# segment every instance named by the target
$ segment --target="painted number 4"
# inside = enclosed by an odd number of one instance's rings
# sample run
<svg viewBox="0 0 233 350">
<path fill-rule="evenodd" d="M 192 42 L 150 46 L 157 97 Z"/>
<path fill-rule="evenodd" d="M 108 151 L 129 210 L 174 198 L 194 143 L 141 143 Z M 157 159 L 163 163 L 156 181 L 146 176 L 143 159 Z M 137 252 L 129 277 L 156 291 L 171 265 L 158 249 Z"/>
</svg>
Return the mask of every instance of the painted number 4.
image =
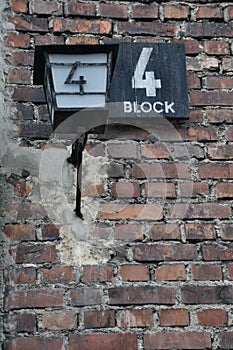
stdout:
<svg viewBox="0 0 233 350">
<path fill-rule="evenodd" d="M 136 66 L 135 70 L 134 75 L 132 78 L 132 88 L 135 89 L 146 89 L 146 96 L 151 97 L 156 96 L 156 89 L 161 89 L 161 80 L 159 79 L 155 79 L 155 75 L 153 71 L 149 71 L 149 72 L 146 71 L 146 67 L 149 61 L 153 48 L 143 48 Z"/>
</svg>

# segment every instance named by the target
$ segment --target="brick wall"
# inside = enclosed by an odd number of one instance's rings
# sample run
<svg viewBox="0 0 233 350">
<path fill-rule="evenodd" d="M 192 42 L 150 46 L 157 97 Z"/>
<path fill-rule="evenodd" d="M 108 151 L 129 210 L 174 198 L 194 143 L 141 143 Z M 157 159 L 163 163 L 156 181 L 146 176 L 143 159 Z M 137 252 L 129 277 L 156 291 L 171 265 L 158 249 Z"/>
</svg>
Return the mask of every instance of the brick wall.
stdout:
<svg viewBox="0 0 233 350">
<path fill-rule="evenodd" d="M 8 0 L 4 11 L 3 34 L 5 46 L 5 94 L 9 112 L 8 121 L 12 128 L 9 138 L 23 155 L 29 152 L 33 161 L 21 161 L 14 171 L 14 162 L 2 169 L 1 185 L 4 190 L 3 225 L 5 252 L 5 296 L 1 314 L 4 319 L 4 338 L 2 350 L 82 350 L 231 349 L 233 342 L 233 317 L 232 313 L 233 293 L 233 229 L 232 210 L 233 188 L 233 109 L 233 41 L 233 2 L 191 0 L 187 1 L 113 1 L 109 2 L 54 0 Z M 107 43 L 113 40 L 141 42 L 181 42 L 185 43 L 190 103 L 190 118 L 187 122 L 162 123 L 151 128 L 139 129 L 134 126 L 116 127 L 111 125 L 104 135 L 90 135 L 85 152 L 86 175 L 83 179 L 83 199 L 84 223 L 72 216 L 72 225 L 52 218 L 41 198 L 38 182 L 38 171 L 34 171 L 46 146 L 51 130 L 42 87 L 32 85 L 34 45 Z M 74 235 L 73 239 L 66 239 L 70 229 Z M 90 169 L 96 174 L 87 181 Z M 103 176 L 98 176 L 104 164 Z M 15 151 L 13 159 L 19 160 Z"/>
</svg>

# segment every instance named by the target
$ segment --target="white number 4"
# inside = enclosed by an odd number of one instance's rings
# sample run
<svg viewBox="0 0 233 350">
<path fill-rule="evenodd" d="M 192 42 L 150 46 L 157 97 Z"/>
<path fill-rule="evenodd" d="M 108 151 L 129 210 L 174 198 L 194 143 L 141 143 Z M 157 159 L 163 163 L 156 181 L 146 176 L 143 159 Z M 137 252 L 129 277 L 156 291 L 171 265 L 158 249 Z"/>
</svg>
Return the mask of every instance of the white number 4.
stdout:
<svg viewBox="0 0 233 350">
<path fill-rule="evenodd" d="M 146 96 L 150 97 L 151 96 L 156 96 L 156 89 L 160 89 L 161 87 L 161 80 L 159 79 L 155 79 L 155 75 L 153 71 L 149 71 L 149 72 L 145 71 L 151 55 L 153 48 L 143 48 L 136 66 L 135 70 L 134 75 L 132 78 L 132 88 L 135 89 L 146 89 Z"/>
</svg>

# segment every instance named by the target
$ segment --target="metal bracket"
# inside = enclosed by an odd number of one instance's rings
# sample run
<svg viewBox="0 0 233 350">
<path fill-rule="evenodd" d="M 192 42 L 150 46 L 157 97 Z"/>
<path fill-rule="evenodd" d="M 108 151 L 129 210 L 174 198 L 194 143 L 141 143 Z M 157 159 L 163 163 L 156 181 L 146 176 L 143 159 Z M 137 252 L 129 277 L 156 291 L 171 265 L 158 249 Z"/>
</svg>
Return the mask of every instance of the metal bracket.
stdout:
<svg viewBox="0 0 233 350">
<path fill-rule="evenodd" d="M 67 160 L 67 162 L 72 164 L 77 170 L 77 176 L 76 197 L 76 206 L 74 210 L 76 214 L 79 218 L 83 219 L 83 216 L 81 212 L 81 194 L 82 174 L 82 161 L 83 151 L 86 144 L 87 138 L 87 134 L 82 134 L 74 143 L 72 146 L 72 151 L 71 155 Z"/>
</svg>

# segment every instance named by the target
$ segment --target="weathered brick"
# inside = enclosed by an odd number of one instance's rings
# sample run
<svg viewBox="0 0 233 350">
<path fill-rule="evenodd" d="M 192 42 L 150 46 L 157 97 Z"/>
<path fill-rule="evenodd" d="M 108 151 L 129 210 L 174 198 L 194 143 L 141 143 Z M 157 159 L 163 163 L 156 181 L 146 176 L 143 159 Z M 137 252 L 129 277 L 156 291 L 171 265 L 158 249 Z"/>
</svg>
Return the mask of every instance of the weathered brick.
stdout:
<svg viewBox="0 0 233 350">
<path fill-rule="evenodd" d="M 96 12 L 95 4 L 93 3 L 86 3 L 70 1 L 67 5 L 67 9 L 66 11 L 67 15 L 78 16 L 83 16 L 88 17 L 95 16 L 95 10 Z"/>
<path fill-rule="evenodd" d="M 228 269 L 229 279 L 229 280 L 233 280 L 233 264 L 228 264 L 227 269 Z"/>
<path fill-rule="evenodd" d="M 45 97 L 44 92 L 42 88 L 23 87 L 18 87 L 14 89 L 14 92 L 12 96 L 13 100 L 23 102 L 36 102 L 41 103 L 45 102 Z"/>
<path fill-rule="evenodd" d="M 175 39 L 174 42 L 181 43 L 185 44 L 185 51 L 186 55 L 198 55 L 200 53 L 199 42 L 198 40 L 194 39 L 187 39 L 181 40 Z"/>
<path fill-rule="evenodd" d="M 230 126 L 225 129 L 226 139 L 228 141 L 233 141 L 233 127 L 231 126 Z"/>
<path fill-rule="evenodd" d="M 77 316 L 75 312 L 71 311 L 57 311 L 55 312 L 47 312 L 43 313 L 42 318 L 42 327 L 49 330 L 53 331 L 66 330 L 72 330 L 77 328 Z"/>
<path fill-rule="evenodd" d="M 160 321 L 160 325 L 164 327 L 177 327 L 188 326 L 190 322 L 189 318 L 189 314 L 188 310 L 184 309 L 166 309 L 164 310 L 160 310 L 159 315 Z"/>
<path fill-rule="evenodd" d="M 136 350 L 138 349 L 137 335 L 128 333 L 114 333 L 110 334 L 104 333 L 106 334 L 94 333 L 96 334 L 74 335 L 69 336 L 69 350 L 88 350 L 92 349 L 99 350 L 119 350 L 119 348 L 125 349 Z"/>
<path fill-rule="evenodd" d="M 136 142 L 132 142 L 130 143 L 108 143 L 107 148 L 108 153 L 111 158 L 117 158 L 134 159 L 138 157 L 137 150 L 137 144 Z"/>
<path fill-rule="evenodd" d="M 221 236 L 222 240 L 233 240 L 233 224 L 229 223 L 225 224 L 222 224 L 222 234 Z"/>
<path fill-rule="evenodd" d="M 12 5 L 11 3 L 12 11 L 17 12 L 23 13 L 27 13 L 27 0 L 12 0 Z"/>
<path fill-rule="evenodd" d="M 41 289 L 25 290 L 21 290 L 10 292 L 6 298 L 5 307 L 7 310 L 11 309 L 34 308 L 56 307 L 63 306 L 63 289 L 52 289 Z"/>
<path fill-rule="evenodd" d="M 141 310 L 135 309 L 131 310 L 124 310 L 119 312 L 119 319 L 120 327 L 126 328 L 141 327 L 153 327 L 154 322 L 153 321 L 153 310 L 151 309 L 143 309 Z"/>
<path fill-rule="evenodd" d="M 83 306 L 92 305 L 101 304 L 102 300 L 102 293 L 101 289 L 97 288 L 83 288 L 81 289 L 71 290 L 70 294 L 71 298 L 71 305 L 76 306 Z"/>
<path fill-rule="evenodd" d="M 163 183 L 159 182 L 157 183 L 153 182 L 149 182 L 145 184 L 146 197 L 148 198 L 152 197 L 153 198 L 176 198 L 176 192 L 175 185 L 172 183 Z"/>
<path fill-rule="evenodd" d="M 181 292 L 182 302 L 185 304 L 222 304 L 220 303 L 227 304 L 232 304 L 233 298 L 233 287 L 228 285 L 208 286 L 186 285 L 188 286 L 185 286 L 181 287 Z"/>
<path fill-rule="evenodd" d="M 167 36 L 171 37 L 175 36 L 176 30 L 176 24 L 169 24 L 157 22 L 143 22 L 139 21 L 141 22 L 119 22 L 117 25 L 117 30 L 118 34 L 140 35 L 145 34 L 150 35 L 154 35 Z"/>
<path fill-rule="evenodd" d="M 16 103 L 15 105 L 16 111 L 15 116 L 16 114 L 17 119 L 28 120 L 33 120 L 34 116 L 34 111 L 32 106 L 26 105 L 25 105 L 21 103 L 20 104 Z"/>
<path fill-rule="evenodd" d="M 116 324 L 115 319 L 115 311 L 113 310 L 98 311 L 94 310 L 96 311 L 85 311 L 84 314 L 84 325 L 86 329 L 91 328 L 106 328 L 115 327 Z"/>
<path fill-rule="evenodd" d="M 19 182 L 15 182 L 14 185 L 14 189 L 15 193 L 18 197 L 22 197 L 27 198 L 31 192 L 32 190 L 30 186 L 28 185 L 26 181 L 24 181 L 20 180 Z"/>
<path fill-rule="evenodd" d="M 20 66 L 24 66 L 28 67 L 31 66 L 32 68 L 34 60 L 32 52 L 28 52 L 18 51 L 17 52 L 13 52 L 12 55 L 8 61 L 10 65 L 14 65 L 20 67 Z"/>
<path fill-rule="evenodd" d="M 151 240 L 180 240 L 181 238 L 181 234 L 179 224 L 156 224 L 149 228 L 149 236 Z"/>
<path fill-rule="evenodd" d="M 187 19 L 189 16 L 189 6 L 177 4 L 178 5 L 165 5 L 164 8 L 164 15 L 165 19 Z"/>
<path fill-rule="evenodd" d="M 175 304 L 175 292 L 174 288 L 170 287 L 162 286 L 154 286 L 156 287 L 148 286 L 129 286 L 131 287 L 126 287 L 110 288 L 108 292 L 109 292 L 109 305 L 133 305 L 154 304 Z"/>
<path fill-rule="evenodd" d="M 51 224 L 47 224 L 42 227 L 42 240 L 55 240 L 59 238 L 59 234 L 60 226 L 58 225 Z"/>
<path fill-rule="evenodd" d="M 190 176 L 190 168 L 186 165 L 182 164 L 178 164 L 172 163 L 174 164 L 164 163 L 159 164 L 151 163 L 143 163 L 141 164 L 136 164 L 132 166 L 131 172 L 131 176 L 137 178 L 137 179 L 162 178 L 189 178 Z"/>
<path fill-rule="evenodd" d="M 9 33 L 9 34 L 6 41 L 6 46 L 9 47 L 16 48 L 20 48 L 25 49 L 30 48 L 31 44 L 30 43 L 30 35 L 26 34 L 14 33 Z"/>
<path fill-rule="evenodd" d="M 222 10 L 220 6 L 202 6 L 200 7 L 199 7 L 197 12 L 196 14 L 196 18 L 199 19 L 219 19 L 223 18 L 223 15 Z"/>
<path fill-rule="evenodd" d="M 178 219 L 182 218 L 187 219 L 204 219 L 229 218 L 230 215 L 231 217 L 231 207 L 226 205 L 219 204 L 213 203 L 191 204 L 175 204 L 170 206 L 169 211 L 169 218 L 172 219 Z"/>
<path fill-rule="evenodd" d="M 7 225 L 6 225 L 4 230 L 7 237 L 8 238 L 12 241 L 33 241 L 36 239 L 35 234 L 35 229 L 33 225 L 29 224 L 19 224 L 11 225 L 13 224 L 9 224 Z"/>
<path fill-rule="evenodd" d="M 27 69 L 13 69 L 9 71 L 7 78 L 7 82 L 10 84 L 30 84 L 31 80 L 31 71 L 30 71 Z"/>
<path fill-rule="evenodd" d="M 55 245 L 44 245 L 41 244 L 37 245 L 22 245 L 15 247 L 10 248 L 10 252 L 12 256 L 17 264 L 24 263 L 44 263 L 55 262 L 56 260 L 56 249 Z"/>
<path fill-rule="evenodd" d="M 109 4 L 104 3 L 100 3 L 99 8 L 99 10 L 100 16 L 110 18 L 119 18 L 126 19 L 128 16 L 128 7 L 125 5 L 118 4 L 114 3 L 107 3 Z"/>
<path fill-rule="evenodd" d="M 116 224 L 114 231 L 114 239 L 117 240 L 138 241 L 137 240 L 141 241 L 144 237 L 142 229 L 142 226 L 135 224 L 131 224 L 127 223 L 129 224 Z"/>
<path fill-rule="evenodd" d="M 185 349 L 183 350 L 192 349 L 190 350 L 199 349 L 211 349 L 211 337 L 209 333 L 204 333 L 192 332 L 165 332 L 149 333 L 144 335 L 144 346 L 145 350 L 158 349 L 180 349 L 178 350 Z"/>
<path fill-rule="evenodd" d="M 148 267 L 141 265 L 121 265 L 120 268 L 119 274 L 123 281 L 148 281 L 150 280 L 149 269 Z"/>
<path fill-rule="evenodd" d="M 111 34 L 112 29 L 112 25 L 110 21 L 104 20 L 79 20 L 68 18 L 63 19 L 61 18 L 55 18 L 54 21 L 54 32 L 70 32 L 74 33 L 105 34 Z"/>
<path fill-rule="evenodd" d="M 233 6 L 228 6 L 227 9 L 228 14 L 229 18 L 229 19 L 233 19 Z"/>
<path fill-rule="evenodd" d="M 155 272 L 155 279 L 161 281 L 175 281 L 186 280 L 186 276 L 185 265 L 183 264 L 166 264 L 157 268 Z"/>
<path fill-rule="evenodd" d="M 233 159 L 232 145 L 224 144 L 219 144 L 215 146 L 209 146 L 208 149 L 208 155 L 210 159 L 217 160 L 228 160 Z"/>
<path fill-rule="evenodd" d="M 221 56 L 225 55 L 229 55 L 230 53 L 229 45 L 227 42 L 223 41 L 217 41 L 211 40 L 213 41 L 205 41 L 204 44 L 204 51 L 209 55 L 221 55 Z"/>
<path fill-rule="evenodd" d="M 207 114 L 208 122 L 210 123 L 217 124 L 224 123 L 224 122 L 229 124 L 233 122 L 233 110 L 231 109 L 209 109 L 211 110 L 207 110 Z"/>
<path fill-rule="evenodd" d="M 175 260 L 173 261 L 182 260 L 195 260 L 198 258 L 197 249 L 194 245 L 184 244 L 180 244 L 154 244 L 150 245 L 146 244 L 139 244 L 134 247 L 134 259 L 137 261 L 160 261 Z"/>
<path fill-rule="evenodd" d="M 220 265 L 214 264 L 195 264 L 191 266 L 193 280 L 198 280 L 202 281 L 209 280 L 221 280 L 222 278 L 222 270 Z"/>
<path fill-rule="evenodd" d="M 117 183 L 112 183 L 111 187 L 111 191 L 114 196 L 118 198 L 127 198 L 140 197 L 140 188 L 138 184 L 130 182 L 115 182 Z"/>
<path fill-rule="evenodd" d="M 84 265 L 83 268 L 82 282 L 113 282 L 114 278 L 114 273 L 113 266 L 105 265 Z"/>
<path fill-rule="evenodd" d="M 199 177 L 202 179 L 209 179 L 207 178 L 216 179 L 232 179 L 233 177 L 233 164 L 227 163 L 222 164 L 220 163 L 207 163 L 205 164 L 201 164 L 198 168 L 199 173 Z"/>
<path fill-rule="evenodd" d="M 118 178 L 123 177 L 124 177 L 124 166 L 121 164 L 114 163 L 110 163 L 107 168 L 107 173 L 108 177 Z"/>
<path fill-rule="evenodd" d="M 233 198 L 233 184 L 231 183 L 220 183 L 216 185 L 216 197 L 219 198 Z"/>
<path fill-rule="evenodd" d="M 219 77 L 213 76 L 207 76 L 206 79 L 206 85 L 207 89 L 232 89 L 233 87 L 233 78 L 231 77 L 227 77 L 217 76 Z"/>
<path fill-rule="evenodd" d="M 133 5 L 132 8 L 132 18 L 139 19 L 157 19 L 158 17 L 158 6 L 153 4 L 148 4 L 150 5 Z"/>
<path fill-rule="evenodd" d="M 191 111 L 190 112 L 190 122 L 198 123 L 202 123 L 204 119 L 204 116 L 203 111 L 199 110 L 193 110 Z"/>
<path fill-rule="evenodd" d="M 67 39 L 67 44 L 74 45 L 82 44 L 91 45 L 95 45 L 99 43 L 99 39 L 98 38 L 83 36 L 75 36 Z"/>
<path fill-rule="evenodd" d="M 206 22 L 191 23 L 187 23 L 186 26 L 186 35 L 195 38 L 207 38 L 226 37 L 233 37 L 233 29 L 231 24 L 219 23 L 215 23 L 204 21 Z"/>
<path fill-rule="evenodd" d="M 64 37 L 52 35 L 50 34 L 48 35 L 36 35 L 35 40 L 35 44 L 36 46 L 45 45 L 63 45 L 65 44 L 65 40 Z"/>
<path fill-rule="evenodd" d="M 227 311 L 223 309 L 205 309 L 201 311 L 198 311 L 197 314 L 197 319 L 199 324 L 203 326 L 212 327 L 221 327 L 226 326 L 228 322 L 228 318 Z"/>
<path fill-rule="evenodd" d="M 187 240 L 189 241 L 193 241 L 212 240 L 216 238 L 216 236 L 215 228 L 214 224 L 199 223 L 186 223 L 185 226 L 185 235 Z"/>
<path fill-rule="evenodd" d="M 179 196 L 182 197 L 186 198 L 190 198 L 207 197 L 209 194 L 209 186 L 207 183 L 203 182 L 185 182 L 180 184 L 180 192 Z"/>
<path fill-rule="evenodd" d="M 28 313 L 22 313 L 20 314 L 10 314 L 6 315 L 4 320 L 5 330 L 8 333 L 15 332 L 19 333 L 22 332 L 26 332 L 30 333 L 32 332 L 36 332 L 36 315 Z"/>
<path fill-rule="evenodd" d="M 8 283 L 19 284 L 31 283 L 35 283 L 36 281 L 36 268 L 34 267 L 24 267 L 16 269 L 12 270 L 12 269 L 6 271 L 5 274 L 5 278 Z"/>
<path fill-rule="evenodd" d="M 6 341 L 5 345 L 5 349 L 8 350 L 16 350 L 14 349 L 21 350 L 32 350 L 30 349 L 37 350 L 45 349 L 48 350 L 52 350 L 57 349 L 55 350 L 60 350 L 64 349 L 63 338 L 59 338 L 49 337 L 51 338 L 45 337 L 32 337 L 28 338 L 22 337 L 20 338 L 16 338 L 12 340 Z"/>
<path fill-rule="evenodd" d="M 10 16 L 9 21 L 14 24 L 16 30 L 17 30 L 20 32 L 47 32 L 49 31 L 48 24 L 48 20 L 45 18 L 40 18 L 29 16 L 23 15 L 19 17 L 11 17 Z"/>
<path fill-rule="evenodd" d="M 36 14 L 43 15 L 62 15 L 63 12 L 62 8 L 62 4 L 56 1 L 51 1 L 37 0 L 33 0 L 32 3 L 33 12 Z"/>
<path fill-rule="evenodd" d="M 202 249 L 203 259 L 207 261 L 212 261 L 217 260 L 224 261 L 231 260 L 233 255 L 233 244 L 231 243 L 230 243 L 227 245 L 221 245 L 217 243 L 213 243 L 211 244 L 206 244 L 202 246 Z"/>
<path fill-rule="evenodd" d="M 34 139 L 41 139 L 39 140 L 45 139 L 49 139 L 50 136 L 52 132 L 52 129 L 51 124 L 41 123 L 39 123 L 35 122 L 31 123 L 27 122 L 29 123 L 21 123 L 19 126 L 19 136 L 33 140 Z"/>
<path fill-rule="evenodd" d="M 200 91 L 202 92 L 196 91 L 194 91 L 190 93 L 190 102 L 192 106 L 208 106 L 206 105 L 213 106 L 232 106 L 233 94 L 232 92 L 208 91 Z"/>
<path fill-rule="evenodd" d="M 166 148 L 166 144 L 160 143 L 156 143 L 152 144 L 141 144 L 141 156 L 147 159 L 170 159 L 171 157 L 171 155 L 167 146 Z"/>
<path fill-rule="evenodd" d="M 226 332 L 220 332 L 218 335 L 218 337 L 220 341 L 220 348 L 223 349 L 230 349 L 232 347 L 233 339 L 233 332 L 229 331 L 224 331 Z"/>
<path fill-rule="evenodd" d="M 222 62 L 222 66 L 223 72 L 227 72 L 225 71 L 229 72 L 233 71 L 233 58 L 231 57 L 223 57 Z"/>
<path fill-rule="evenodd" d="M 51 268 L 47 269 L 46 268 L 42 269 L 43 281 L 46 283 L 56 284 L 57 283 L 63 283 L 65 284 L 73 281 L 74 277 L 74 271 L 73 267 L 67 266 L 61 267 L 63 266 L 52 266 Z"/>
<path fill-rule="evenodd" d="M 112 220 L 127 220 L 125 219 L 134 220 L 161 220 L 163 215 L 162 214 L 162 207 L 157 204 L 102 204 L 99 211 L 98 216 L 99 219 Z"/>
<path fill-rule="evenodd" d="M 200 89 L 201 87 L 201 82 L 199 77 L 195 74 L 188 74 L 187 76 L 187 80 L 188 88 L 191 89 Z"/>
</svg>

